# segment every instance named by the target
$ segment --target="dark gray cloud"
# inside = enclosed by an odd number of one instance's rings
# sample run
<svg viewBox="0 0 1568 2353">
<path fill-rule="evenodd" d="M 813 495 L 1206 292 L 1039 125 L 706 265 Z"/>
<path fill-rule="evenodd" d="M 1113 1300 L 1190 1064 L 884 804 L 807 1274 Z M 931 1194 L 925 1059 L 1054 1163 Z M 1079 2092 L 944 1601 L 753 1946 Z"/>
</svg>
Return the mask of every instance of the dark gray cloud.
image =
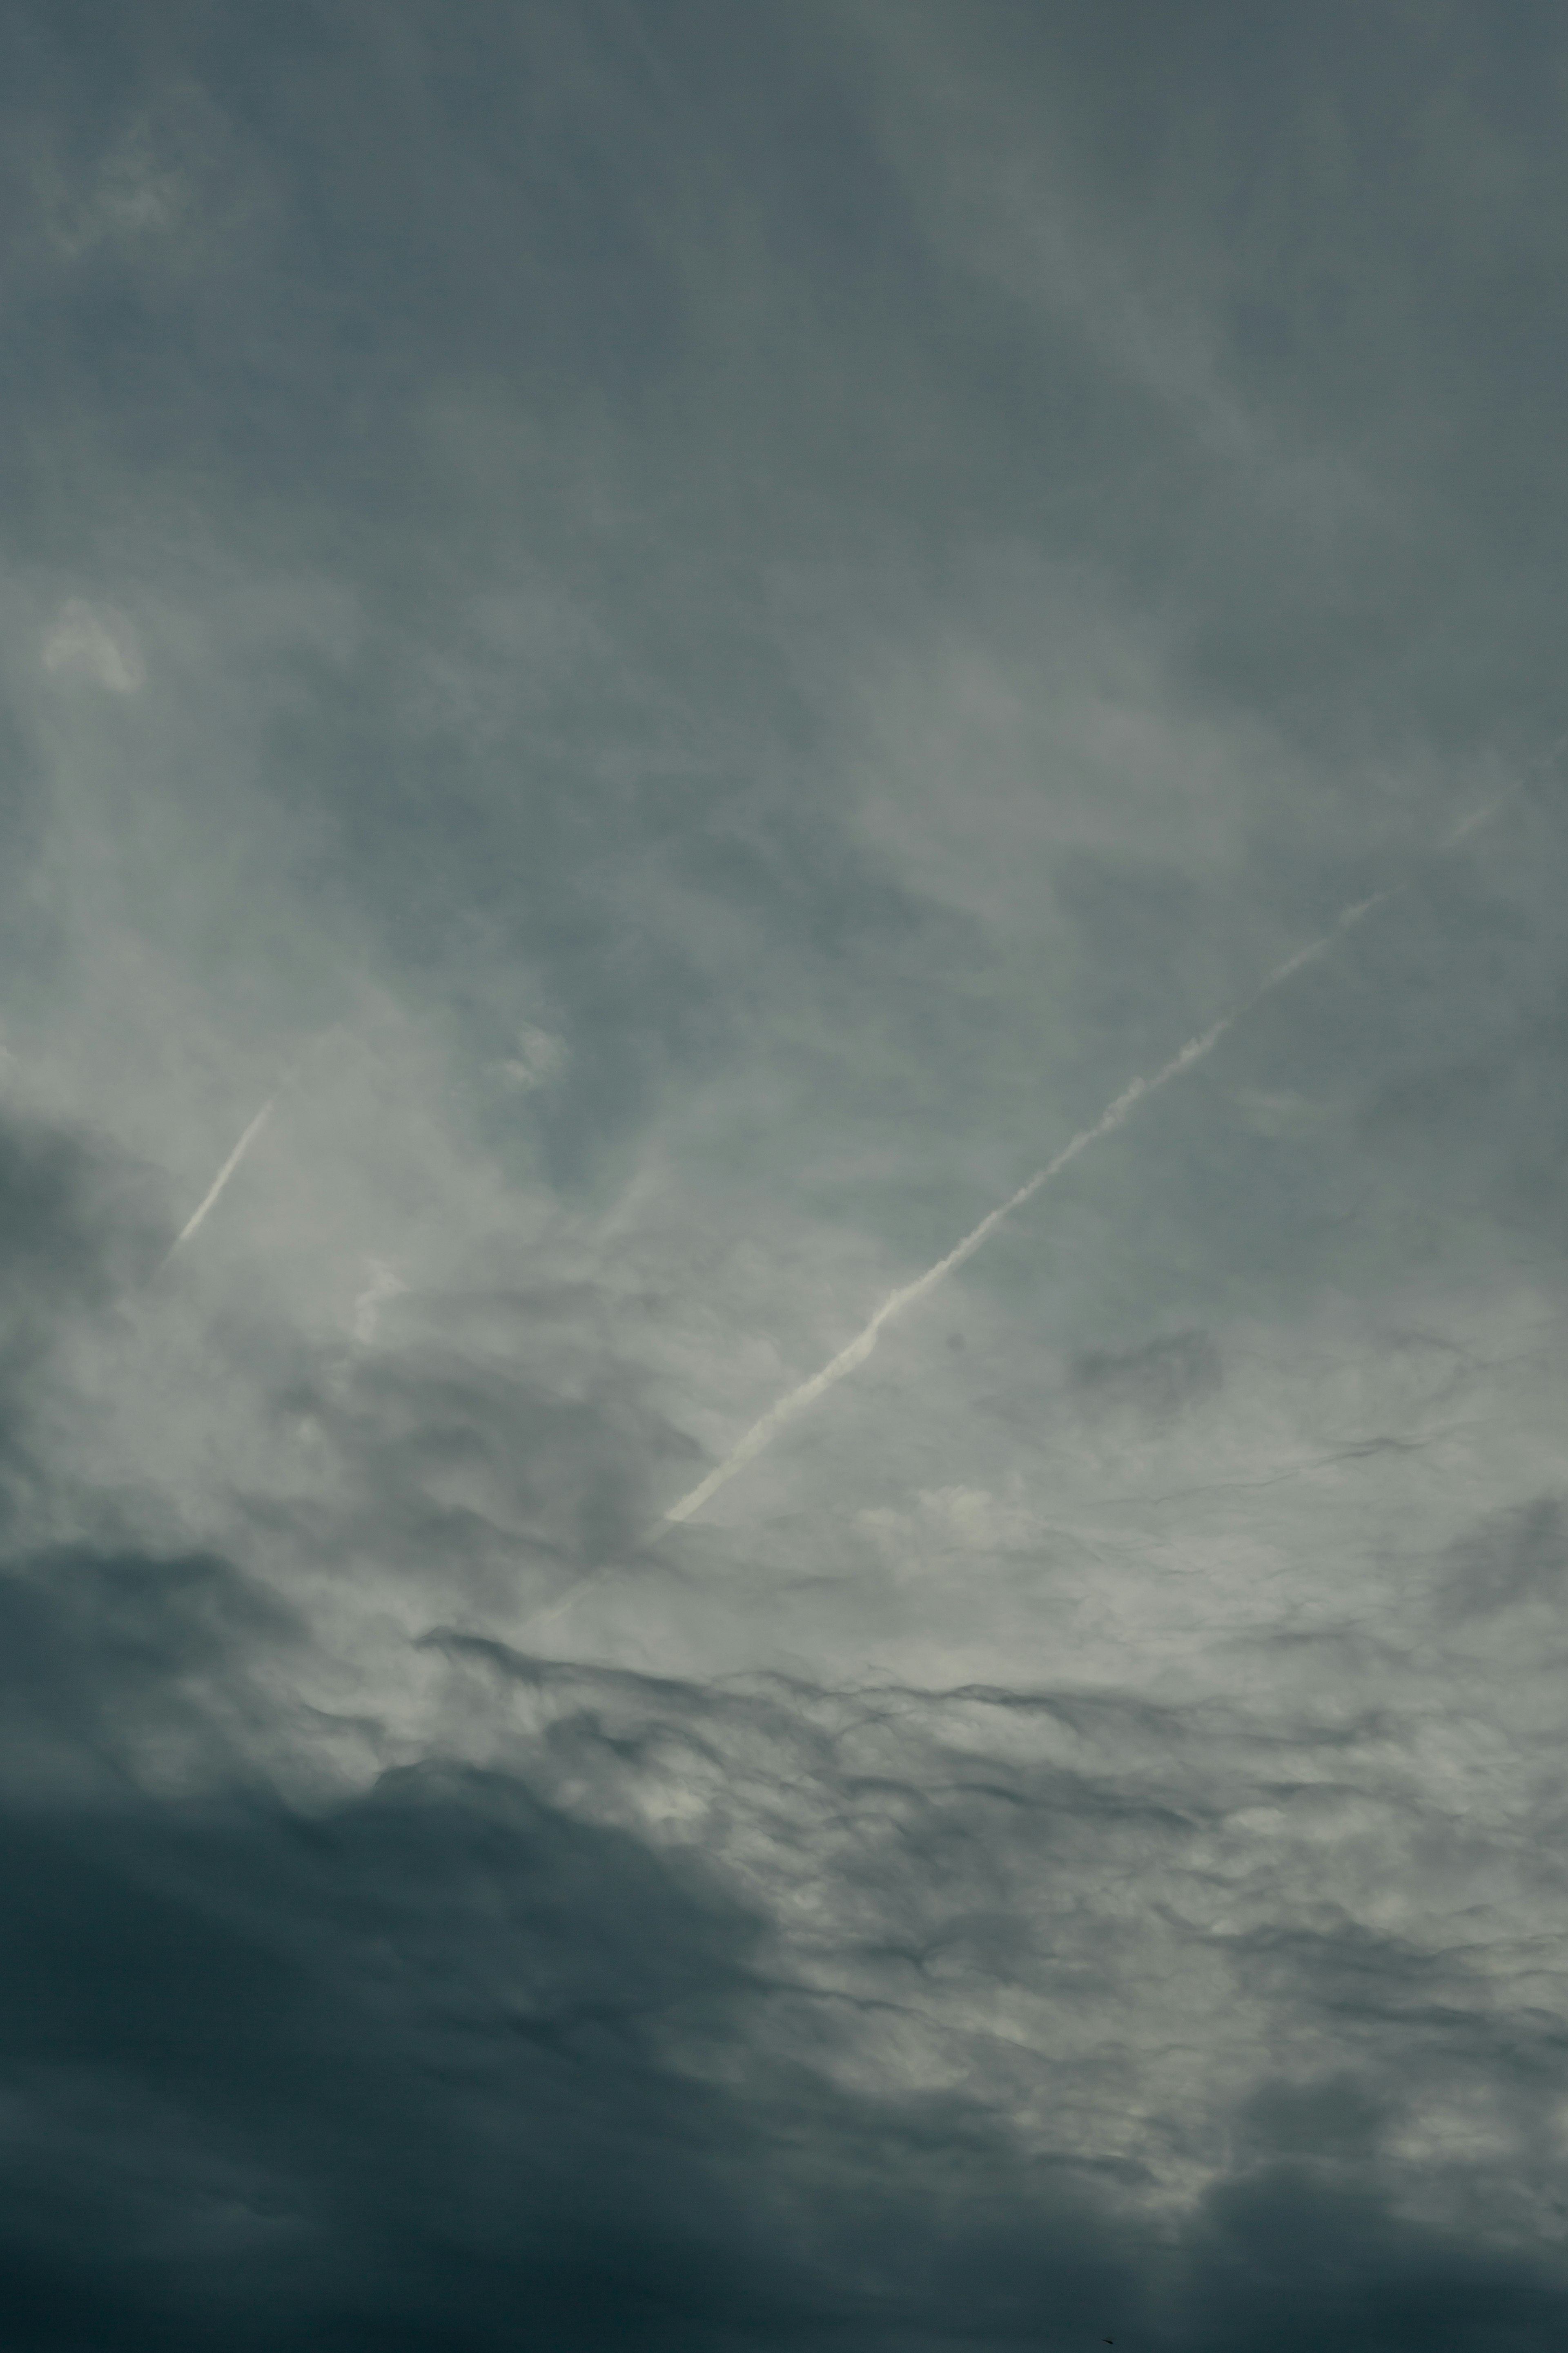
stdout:
<svg viewBox="0 0 1568 2353">
<path fill-rule="evenodd" d="M 1199 1331 L 1164 1335 L 1132 1351 L 1087 1351 L 1077 1359 L 1072 1369 L 1074 1387 L 1090 1411 L 1128 1409 L 1157 1422 L 1179 1412 L 1187 1402 L 1205 1399 L 1223 1385 L 1223 1358 L 1212 1337 Z"/>
<path fill-rule="evenodd" d="M 1558 1599 L 1568 1563 L 1568 1540 L 1562 1498 L 1548 1493 L 1489 1516 L 1483 1524 L 1452 1546 L 1443 1584 L 1443 1598 L 1448 1610 L 1464 1618 L 1534 1601 L 1552 1606 Z"/>
<path fill-rule="evenodd" d="M 1535 2353 L 1568 2322 L 1562 1831 L 1563 732 L 1564 31 L 1546 6 L 890 0 L 160 7 L 19 0 L 0 16 L 5 298 L 0 571 L 0 2337 L 25 2353 L 159 2347 L 1091 2348 Z M 661 1514 L 1031 1172 L 1357 901 L 1390 895 L 1044 1190 L 687 1523 Z M 222 1198 L 169 1256 L 244 1134 Z"/>
</svg>

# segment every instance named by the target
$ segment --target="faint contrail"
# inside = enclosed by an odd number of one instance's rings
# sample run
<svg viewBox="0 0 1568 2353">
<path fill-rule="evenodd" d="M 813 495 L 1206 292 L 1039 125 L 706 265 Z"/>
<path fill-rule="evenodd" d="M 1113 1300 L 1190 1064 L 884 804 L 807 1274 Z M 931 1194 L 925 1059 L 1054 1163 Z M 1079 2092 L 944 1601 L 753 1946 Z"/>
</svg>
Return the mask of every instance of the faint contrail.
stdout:
<svg viewBox="0 0 1568 2353">
<path fill-rule="evenodd" d="M 162 1271 L 201 1226 L 217 1201 L 251 1145 L 265 1126 L 274 1108 L 276 1097 L 268 1100 L 247 1125 L 200 1204 L 175 1239 L 158 1271 Z"/>
<path fill-rule="evenodd" d="M 1182 1049 L 1151 1077 L 1135 1079 L 1093 1124 L 1076 1134 L 1055 1157 L 1028 1178 L 1010 1198 L 990 1212 L 943 1258 L 911 1282 L 889 1294 L 859 1334 L 823 1368 L 774 1404 L 740 1440 L 728 1457 L 663 1515 L 667 1524 L 687 1521 L 730 1479 L 767 1447 L 783 1428 L 868 1358 L 885 1324 L 900 1312 L 923 1298 L 984 1245 L 993 1232 L 1089 1146 L 1121 1126 L 1140 1103 L 1205 1059 L 1221 1039 L 1258 1001 L 1330 948 L 1343 934 L 1408 885 L 1402 884 L 1349 906 L 1328 933 L 1277 966 L 1247 997 Z"/>
</svg>

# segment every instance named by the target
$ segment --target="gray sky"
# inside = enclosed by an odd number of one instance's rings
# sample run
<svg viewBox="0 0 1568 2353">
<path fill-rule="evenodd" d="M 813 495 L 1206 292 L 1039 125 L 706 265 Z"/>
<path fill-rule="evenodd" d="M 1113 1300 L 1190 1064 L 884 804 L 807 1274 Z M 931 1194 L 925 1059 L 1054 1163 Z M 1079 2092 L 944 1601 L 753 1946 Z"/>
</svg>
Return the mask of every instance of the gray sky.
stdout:
<svg viewBox="0 0 1568 2353">
<path fill-rule="evenodd" d="M 0 442 L 0 1791 L 5 2332 L 18 2349 L 600 2353 L 1536 2353 L 1568 2335 L 1568 1884 L 1559 1862 L 1568 1545 L 1562 623 L 1568 581 L 1568 29 L 1544 5 L 1113 0 L 287 0 L 17 1 L 0 14 L 6 314 Z M 662 1516 L 1027 1177 L 1358 902 L 1391 894 L 1064 1169 L 685 1521 Z"/>
</svg>

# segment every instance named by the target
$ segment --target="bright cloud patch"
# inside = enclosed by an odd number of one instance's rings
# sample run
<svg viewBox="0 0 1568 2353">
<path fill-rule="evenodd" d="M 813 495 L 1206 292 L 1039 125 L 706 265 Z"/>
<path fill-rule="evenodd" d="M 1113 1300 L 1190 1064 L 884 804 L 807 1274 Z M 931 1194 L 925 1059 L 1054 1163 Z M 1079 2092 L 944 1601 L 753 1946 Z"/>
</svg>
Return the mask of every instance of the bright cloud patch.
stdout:
<svg viewBox="0 0 1568 2353">
<path fill-rule="evenodd" d="M 130 625 L 111 608 L 97 608 L 81 598 L 68 598 L 44 639 L 42 657 L 46 670 L 63 681 L 89 683 L 117 693 L 132 693 L 145 682 L 145 666 Z"/>
</svg>

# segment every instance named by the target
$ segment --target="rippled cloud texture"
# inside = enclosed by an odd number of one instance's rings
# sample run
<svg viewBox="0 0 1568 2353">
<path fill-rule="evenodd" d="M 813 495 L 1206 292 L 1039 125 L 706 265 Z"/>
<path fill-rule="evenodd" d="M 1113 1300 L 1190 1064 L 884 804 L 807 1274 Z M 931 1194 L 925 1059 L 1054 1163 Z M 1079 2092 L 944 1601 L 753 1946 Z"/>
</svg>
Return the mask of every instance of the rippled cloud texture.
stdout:
<svg viewBox="0 0 1568 2353">
<path fill-rule="evenodd" d="M 18 2353 L 1533 2353 L 1568 2342 L 1568 1284 L 1563 617 L 1568 611 L 1568 26 L 1554 7 L 1226 0 L 290 0 L 18 1 L 0 17 L 7 361 L 0 449 L 0 2340 Z M 1378 902 L 1080 1152 L 720 1484 L 742 1439 L 1121 1098 L 1366 900 Z"/>
</svg>

